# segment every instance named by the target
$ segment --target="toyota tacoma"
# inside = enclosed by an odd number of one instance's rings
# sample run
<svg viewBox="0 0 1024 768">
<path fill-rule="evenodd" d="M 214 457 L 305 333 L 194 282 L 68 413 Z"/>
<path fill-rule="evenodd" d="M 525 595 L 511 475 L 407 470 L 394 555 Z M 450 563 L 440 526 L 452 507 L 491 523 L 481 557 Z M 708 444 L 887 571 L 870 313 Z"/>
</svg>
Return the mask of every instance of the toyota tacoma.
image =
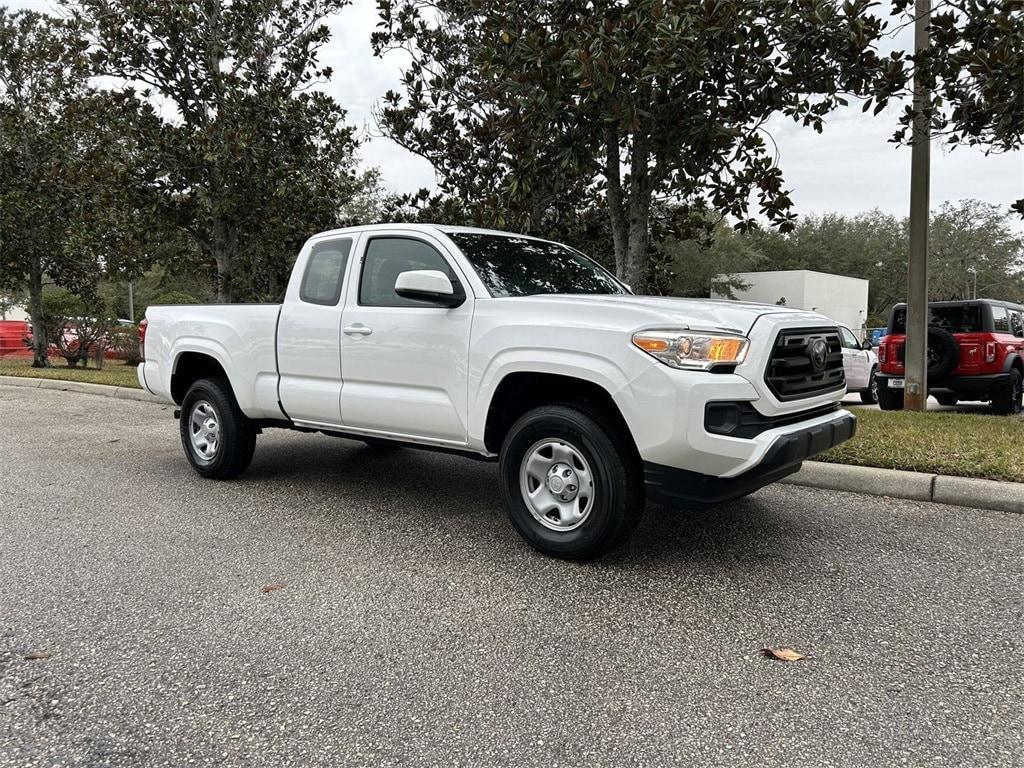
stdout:
<svg viewBox="0 0 1024 768">
<path fill-rule="evenodd" d="M 839 404 L 846 390 L 841 337 L 836 324 L 820 314 L 741 302 L 638 296 L 597 263 L 569 246 L 521 235 L 441 225 L 379 225 L 330 231 L 312 237 L 299 252 L 282 304 L 156 307 L 147 309 L 139 381 L 146 390 L 177 404 L 182 447 L 195 472 L 207 478 L 227 479 L 247 469 L 261 430 L 279 427 L 361 440 L 370 446 L 407 445 L 459 453 L 498 462 L 501 495 L 513 526 L 535 549 L 568 559 L 593 559 L 623 541 L 634 528 L 648 499 L 672 507 L 701 507 L 738 498 L 798 470 L 803 461 L 853 436 L 857 420 Z"/>
</svg>

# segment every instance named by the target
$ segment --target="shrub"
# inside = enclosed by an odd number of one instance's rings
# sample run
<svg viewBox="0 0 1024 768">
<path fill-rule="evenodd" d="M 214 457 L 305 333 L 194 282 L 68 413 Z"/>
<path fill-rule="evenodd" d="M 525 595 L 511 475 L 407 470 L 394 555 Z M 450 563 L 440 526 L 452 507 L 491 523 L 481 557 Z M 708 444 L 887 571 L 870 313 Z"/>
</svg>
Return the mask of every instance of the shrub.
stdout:
<svg viewBox="0 0 1024 768">
<path fill-rule="evenodd" d="M 43 310 L 48 341 L 56 348 L 59 355 L 65 359 L 69 367 L 77 367 L 80 362 L 85 368 L 90 357 L 95 360 L 97 369 L 102 367 L 103 354 L 109 343 L 109 333 L 116 321 L 102 315 L 102 306 L 90 305 L 81 297 L 63 288 L 43 295 Z M 100 309 L 100 316 L 95 314 Z"/>
<path fill-rule="evenodd" d="M 158 295 L 149 305 L 194 305 L 202 303 L 198 298 L 188 293 L 181 291 L 171 290 Z"/>
</svg>

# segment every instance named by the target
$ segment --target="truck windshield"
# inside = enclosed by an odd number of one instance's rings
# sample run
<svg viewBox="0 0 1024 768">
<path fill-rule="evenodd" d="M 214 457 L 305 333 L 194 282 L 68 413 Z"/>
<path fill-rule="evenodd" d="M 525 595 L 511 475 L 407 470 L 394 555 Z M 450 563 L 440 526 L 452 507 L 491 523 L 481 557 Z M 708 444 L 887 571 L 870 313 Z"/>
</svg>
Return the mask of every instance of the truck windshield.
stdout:
<svg viewBox="0 0 1024 768">
<path fill-rule="evenodd" d="M 981 304 L 966 303 L 943 306 L 929 306 L 929 314 L 928 325 L 941 328 L 951 333 L 962 333 L 979 332 L 984 330 Z M 906 332 L 906 307 L 897 307 L 893 312 L 891 333 L 902 334 Z"/>
<path fill-rule="evenodd" d="M 520 237 L 467 232 L 456 232 L 448 234 L 467 258 L 493 297 L 499 298 L 545 294 L 592 294 L 621 295 L 626 293 L 625 287 L 597 263 L 568 247 L 555 243 Z"/>
</svg>

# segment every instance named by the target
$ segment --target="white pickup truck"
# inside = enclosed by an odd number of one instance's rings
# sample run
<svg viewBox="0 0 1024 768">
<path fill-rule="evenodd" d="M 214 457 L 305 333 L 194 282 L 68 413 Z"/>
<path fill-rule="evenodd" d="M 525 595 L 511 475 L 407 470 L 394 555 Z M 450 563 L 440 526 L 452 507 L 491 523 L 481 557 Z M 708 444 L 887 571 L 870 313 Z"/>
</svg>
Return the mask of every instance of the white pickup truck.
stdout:
<svg viewBox="0 0 1024 768">
<path fill-rule="evenodd" d="M 298 256 L 282 305 L 150 306 L 138 375 L 143 388 L 177 404 L 183 450 L 197 472 L 207 478 L 231 478 L 247 469 L 262 429 L 281 427 L 353 438 L 374 447 L 401 444 L 456 452 L 499 461 L 501 494 L 513 526 L 535 548 L 561 558 L 592 559 L 621 542 L 634 528 L 648 499 L 670 506 L 704 506 L 740 497 L 797 470 L 802 461 L 853 436 L 857 420 L 839 405 L 845 390 L 841 339 L 835 323 L 818 314 L 739 302 L 637 296 L 595 262 L 566 245 L 509 233 L 437 225 L 378 225 L 325 232 L 309 239 Z"/>
</svg>

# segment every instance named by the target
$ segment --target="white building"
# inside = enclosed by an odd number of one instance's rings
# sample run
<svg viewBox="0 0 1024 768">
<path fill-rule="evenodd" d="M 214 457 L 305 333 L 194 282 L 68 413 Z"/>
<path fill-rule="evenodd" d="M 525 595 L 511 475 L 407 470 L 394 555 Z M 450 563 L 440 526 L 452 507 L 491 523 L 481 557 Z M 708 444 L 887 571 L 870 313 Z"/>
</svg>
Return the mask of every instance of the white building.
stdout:
<svg viewBox="0 0 1024 768">
<path fill-rule="evenodd" d="M 858 337 L 863 337 L 863 331 L 867 316 L 869 280 L 806 270 L 787 270 L 783 271 L 748 272 L 731 275 L 749 286 L 746 290 L 734 290 L 735 299 L 766 304 L 783 304 L 788 307 L 819 312 L 851 328 Z M 729 298 L 713 292 L 712 298 Z"/>
<path fill-rule="evenodd" d="M 25 307 L 18 305 L 6 306 L 0 302 L 0 320 L 27 321 L 29 317 Z"/>
</svg>

